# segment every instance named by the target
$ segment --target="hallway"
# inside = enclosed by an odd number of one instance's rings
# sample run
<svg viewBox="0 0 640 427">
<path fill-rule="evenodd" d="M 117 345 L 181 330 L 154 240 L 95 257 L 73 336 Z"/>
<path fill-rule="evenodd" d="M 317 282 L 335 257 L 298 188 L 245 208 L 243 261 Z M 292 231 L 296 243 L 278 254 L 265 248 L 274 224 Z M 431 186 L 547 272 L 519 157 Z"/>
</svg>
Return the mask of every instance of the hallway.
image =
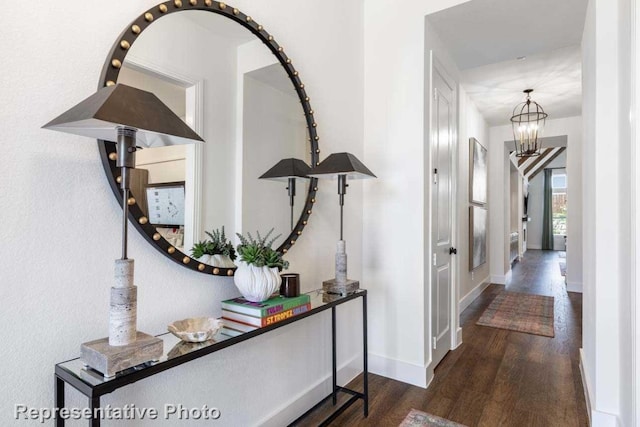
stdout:
<svg viewBox="0 0 640 427">
<path fill-rule="evenodd" d="M 470 426 L 587 426 L 588 422 L 579 364 L 579 349 L 581 345 L 582 294 L 566 292 L 558 263 L 558 252 L 529 250 L 522 261 L 514 266 L 511 281 L 505 286 L 491 285 L 462 313 L 463 343 L 459 348 L 449 353 L 435 371 L 435 378 L 427 390 L 370 374 L 371 409 L 368 419 L 363 420 L 361 404 L 357 403 L 347 410 L 333 425 L 358 425 L 397 426 L 413 407 Z M 555 337 L 551 338 L 474 325 L 496 294 L 503 290 L 555 297 Z M 353 381 L 353 387 L 362 387 L 362 376 Z M 316 423 L 323 417 L 319 409 Z"/>
</svg>

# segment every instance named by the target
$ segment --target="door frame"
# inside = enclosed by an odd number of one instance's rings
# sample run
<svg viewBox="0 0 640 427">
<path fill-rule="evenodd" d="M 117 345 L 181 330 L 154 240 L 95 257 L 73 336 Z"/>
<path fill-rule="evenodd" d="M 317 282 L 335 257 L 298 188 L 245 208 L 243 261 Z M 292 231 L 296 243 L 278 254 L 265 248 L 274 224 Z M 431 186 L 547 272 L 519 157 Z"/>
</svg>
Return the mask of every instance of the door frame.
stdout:
<svg viewBox="0 0 640 427">
<path fill-rule="evenodd" d="M 458 140 L 460 123 L 459 98 L 459 83 L 452 73 L 447 68 L 432 49 L 428 49 L 426 53 L 427 83 L 425 87 L 425 121 L 426 127 L 425 132 L 426 140 L 425 155 L 427 159 L 425 171 L 425 180 L 428 191 L 425 197 L 425 206 L 427 221 L 425 225 L 425 263 L 426 267 L 425 276 L 425 321 L 427 326 L 425 330 L 425 365 L 427 369 L 427 388 L 433 377 L 433 373 L 436 365 L 433 360 L 432 341 L 433 328 L 432 315 L 433 266 L 432 259 L 433 250 L 431 237 L 433 222 L 433 161 L 432 157 L 433 131 L 433 122 L 432 118 L 434 95 L 433 75 L 436 70 L 453 89 L 453 127 L 452 145 L 451 188 L 452 206 L 451 243 L 453 247 L 458 247 L 458 232 L 457 221 L 459 210 L 457 204 L 457 200 L 459 173 L 458 163 L 459 153 L 459 144 Z M 451 262 L 450 330 L 451 338 L 450 350 L 457 348 L 462 342 L 462 331 L 459 320 L 459 290 L 458 275 L 459 261 L 458 256 L 453 256 Z"/>
<path fill-rule="evenodd" d="M 640 133 L 638 123 L 638 112 L 640 104 L 640 85 L 636 74 L 640 71 L 640 14 L 640 8 L 635 1 L 630 1 L 630 48 L 631 56 L 630 60 L 631 70 L 630 74 L 631 86 L 630 106 L 632 119 L 630 123 L 630 159 L 631 165 L 630 170 L 631 174 L 630 181 L 630 206 L 632 207 L 630 232 L 634 237 L 631 241 L 631 252 L 630 259 L 636 262 L 628 263 L 629 275 L 631 282 L 630 290 L 631 344 L 631 372 L 632 376 L 631 395 L 632 426 L 640 427 L 640 340 L 638 336 L 640 332 L 640 316 L 638 309 L 640 302 L 640 275 L 638 266 L 640 262 L 640 216 L 637 211 L 640 207 L 640 198 L 638 194 L 640 190 L 640 173 L 637 172 L 640 167 L 640 150 L 637 146 L 640 142 Z"/>
</svg>

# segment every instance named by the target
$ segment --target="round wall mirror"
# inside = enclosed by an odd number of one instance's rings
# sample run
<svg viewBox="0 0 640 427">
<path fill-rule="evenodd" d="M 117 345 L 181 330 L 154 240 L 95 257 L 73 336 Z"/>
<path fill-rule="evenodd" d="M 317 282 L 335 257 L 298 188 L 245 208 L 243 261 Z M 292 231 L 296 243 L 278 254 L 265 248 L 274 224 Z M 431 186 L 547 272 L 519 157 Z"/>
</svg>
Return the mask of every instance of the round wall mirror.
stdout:
<svg viewBox="0 0 640 427">
<path fill-rule="evenodd" d="M 147 240 L 166 256 L 186 267 L 208 274 L 233 276 L 234 264 L 220 264 L 201 255 L 198 244 L 211 239 L 210 234 L 224 229 L 227 238 L 236 243 L 235 233 L 272 233 L 279 251 L 285 253 L 296 243 L 310 217 L 317 187 L 317 179 L 305 177 L 305 169 L 317 164 L 319 155 L 316 127 L 308 96 L 297 72 L 284 50 L 266 30 L 249 16 L 227 4 L 206 0 L 176 1 L 162 3 L 141 15 L 120 35 L 104 65 L 99 86 L 121 83 L 152 92 L 204 139 L 204 144 L 151 148 L 137 151 L 131 183 L 130 219 Z M 115 165 L 115 143 L 98 141 L 106 173 L 116 197 L 120 202 L 119 171 Z"/>
</svg>

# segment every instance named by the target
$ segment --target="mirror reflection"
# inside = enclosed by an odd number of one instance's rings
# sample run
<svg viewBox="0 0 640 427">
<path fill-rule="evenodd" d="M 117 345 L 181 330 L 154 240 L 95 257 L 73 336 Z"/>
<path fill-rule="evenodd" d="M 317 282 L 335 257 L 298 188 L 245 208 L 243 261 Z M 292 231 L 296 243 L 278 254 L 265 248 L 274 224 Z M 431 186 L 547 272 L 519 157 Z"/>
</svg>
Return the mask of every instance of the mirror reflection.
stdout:
<svg viewBox="0 0 640 427">
<path fill-rule="evenodd" d="M 118 82 L 153 92 L 205 140 L 204 144 L 152 148 L 137 151 L 136 167 L 132 175 L 131 189 L 137 203 L 160 234 L 179 250 L 197 258 L 208 247 L 197 244 L 221 236 L 212 231 L 224 229 L 227 238 L 236 244 L 235 233 L 275 230 L 274 235 L 281 234 L 274 247 L 282 243 L 301 214 L 309 188 L 309 180 L 299 176 L 261 177 L 284 159 L 300 159 L 308 166 L 311 162 L 305 117 L 295 90 L 284 69 L 266 46 L 245 28 L 220 15 L 196 10 L 170 14 L 159 19 L 143 32 L 131 47 L 119 73 Z M 203 256 L 200 261 L 219 267 L 230 267 L 234 265 L 216 265 L 220 262 Z"/>
</svg>

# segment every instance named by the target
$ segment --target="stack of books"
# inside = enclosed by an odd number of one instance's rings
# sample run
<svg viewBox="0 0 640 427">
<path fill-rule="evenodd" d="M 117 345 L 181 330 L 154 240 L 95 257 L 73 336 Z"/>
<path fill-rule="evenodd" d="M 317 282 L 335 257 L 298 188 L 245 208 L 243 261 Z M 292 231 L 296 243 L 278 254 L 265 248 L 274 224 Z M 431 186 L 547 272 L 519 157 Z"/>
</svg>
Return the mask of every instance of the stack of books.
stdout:
<svg viewBox="0 0 640 427">
<path fill-rule="evenodd" d="M 241 297 L 228 300 L 222 301 L 222 315 L 224 326 L 221 332 L 226 335 L 231 336 L 236 336 L 246 332 L 252 331 L 262 327 L 269 326 L 292 317 L 306 312 L 311 309 L 310 296 L 305 294 L 295 297 L 287 298 L 280 296 L 273 297 L 263 302 L 257 303 L 249 301 Z"/>
</svg>

